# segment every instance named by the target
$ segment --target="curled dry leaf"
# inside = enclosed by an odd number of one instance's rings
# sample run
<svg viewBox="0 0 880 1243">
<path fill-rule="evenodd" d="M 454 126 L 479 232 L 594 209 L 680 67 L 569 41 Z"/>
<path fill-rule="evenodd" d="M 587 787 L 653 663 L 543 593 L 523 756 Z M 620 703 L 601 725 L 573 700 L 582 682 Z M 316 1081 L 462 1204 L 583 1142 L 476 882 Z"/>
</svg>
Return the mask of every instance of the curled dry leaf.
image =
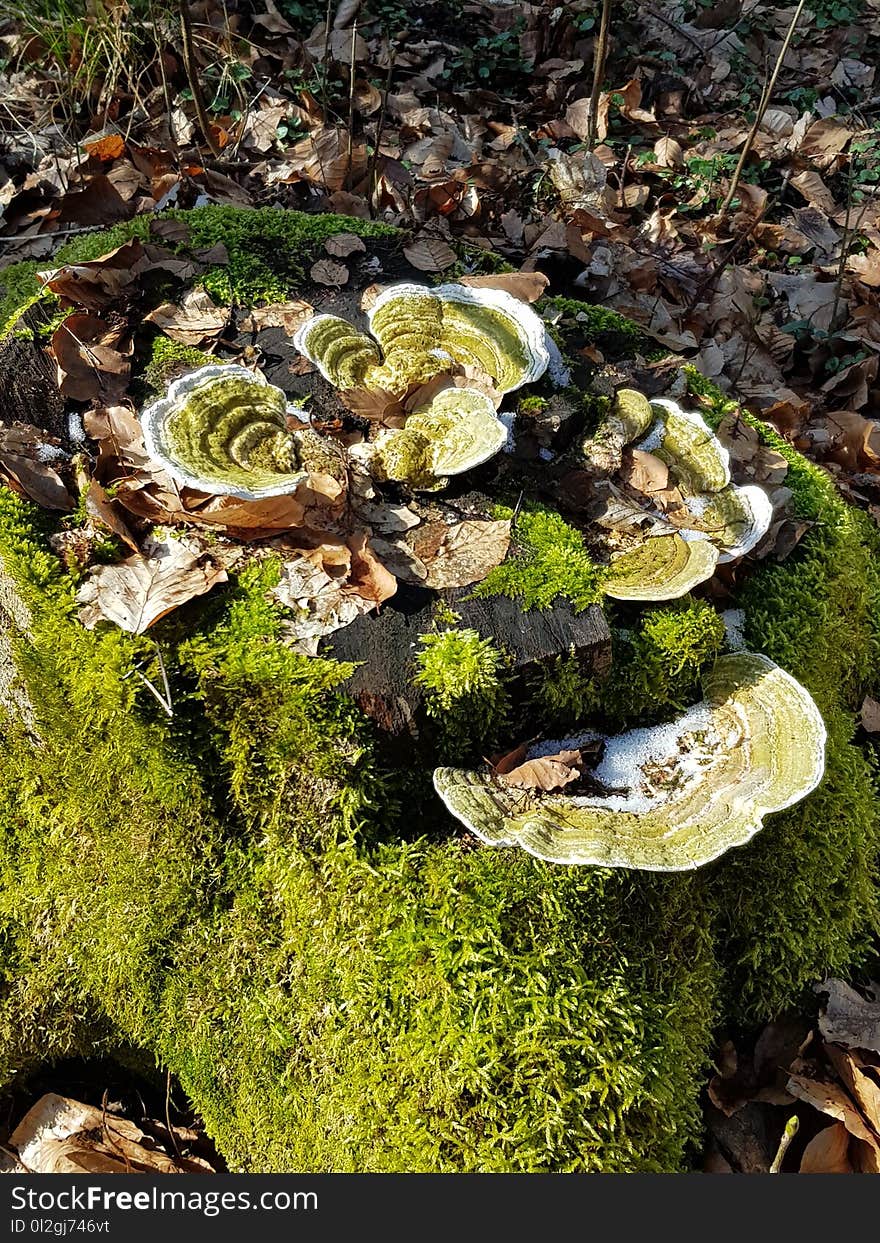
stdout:
<svg viewBox="0 0 880 1243">
<path fill-rule="evenodd" d="M 456 254 L 452 247 L 442 239 L 427 235 L 420 235 L 408 246 L 404 247 L 403 252 L 408 262 L 419 271 L 428 272 L 442 272 L 456 262 Z"/>
<path fill-rule="evenodd" d="M 683 152 L 680 143 L 675 139 L 667 135 L 657 140 L 654 146 L 655 157 L 659 166 L 665 168 L 680 168 L 684 166 Z"/>
<path fill-rule="evenodd" d="M 535 271 L 531 272 L 522 272 L 504 273 L 488 276 L 462 276 L 460 284 L 478 288 L 488 288 L 502 290 L 527 303 L 532 303 L 542 297 L 549 283 L 549 278 L 542 272 Z"/>
<path fill-rule="evenodd" d="M 170 612 L 226 580 L 228 574 L 200 550 L 195 552 L 182 541 L 170 539 L 165 542 L 148 541 L 143 552 L 116 564 L 99 566 L 92 570 L 75 597 L 81 606 L 79 616 L 86 628 L 93 629 L 100 621 L 109 621 L 130 633 L 141 634 Z"/>
<path fill-rule="evenodd" d="M 101 311 L 121 296 L 136 279 L 145 265 L 144 247 L 139 239 L 132 239 L 108 253 L 90 261 L 39 272 L 38 277 L 46 289 L 56 294 L 64 306 L 77 306 L 89 311 Z"/>
<path fill-rule="evenodd" d="M 346 284 L 350 274 L 348 269 L 345 265 L 329 259 L 322 259 L 313 264 L 310 270 L 311 279 L 317 284 L 334 287 L 340 287 Z"/>
<path fill-rule="evenodd" d="M 851 1048 L 864 1049 L 880 1054 L 880 988 L 873 986 L 874 1000 L 867 999 L 842 980 L 830 977 L 816 987 L 816 992 L 829 994 L 824 1010 L 819 1019 L 819 1028 L 825 1040 Z"/>
<path fill-rule="evenodd" d="M 325 251 L 334 258 L 346 258 L 352 254 L 366 252 L 366 246 L 363 239 L 352 233 L 344 232 L 329 237 L 324 244 Z"/>
<path fill-rule="evenodd" d="M 397 592 L 397 581 L 376 556 L 372 548 L 368 533 L 360 532 L 349 536 L 346 542 L 350 553 L 350 573 L 347 590 L 378 606 Z"/>
<path fill-rule="evenodd" d="M 44 508 L 66 512 L 73 508 L 73 500 L 67 488 L 51 463 L 59 457 L 66 456 L 57 449 L 58 442 L 35 427 L 22 423 L 0 424 L 0 472 L 13 487 Z"/>
<path fill-rule="evenodd" d="M 108 497 L 104 489 L 96 479 L 89 479 L 87 485 L 85 500 L 85 508 L 90 519 L 113 534 L 134 552 L 139 552 L 138 545 L 120 514 L 116 500 Z"/>
<path fill-rule="evenodd" d="M 669 482 L 669 468 L 662 460 L 650 453 L 642 450 L 632 449 L 625 454 L 621 477 L 629 486 L 649 497 L 666 490 Z"/>
<path fill-rule="evenodd" d="M 122 396 L 127 387 L 130 374 L 130 344 L 123 345 L 123 330 L 113 327 L 103 319 L 88 313 L 75 313 L 67 317 L 56 329 L 51 338 L 50 351 L 56 362 L 58 385 L 62 395 L 77 400 L 110 403 Z"/>
<path fill-rule="evenodd" d="M 242 331 L 258 332 L 267 328 L 280 327 L 292 336 L 302 324 L 315 315 L 315 309 L 310 302 L 299 299 L 288 302 L 272 304 L 252 309 L 240 321 L 239 325 Z"/>
<path fill-rule="evenodd" d="M 229 322 L 231 313 L 230 308 L 217 306 L 203 289 L 191 289 L 184 296 L 180 304 L 164 303 L 148 314 L 146 320 L 154 324 L 173 340 L 183 344 L 198 346 L 208 339 L 218 336 Z"/>
<path fill-rule="evenodd" d="M 503 783 L 522 788 L 540 790 L 547 792 L 561 789 L 580 778 L 582 757 L 581 752 L 577 750 L 566 750 L 551 756 L 528 760 L 502 773 L 496 764 L 495 773 Z"/>
<path fill-rule="evenodd" d="M 405 419 L 405 411 L 401 400 L 391 392 L 383 389 L 373 389 L 355 388 L 340 391 L 340 397 L 348 409 L 357 416 L 388 427 L 401 427 Z"/>
<path fill-rule="evenodd" d="M 843 1123 L 837 1122 L 823 1129 L 809 1141 L 802 1155 L 799 1172 L 818 1174 L 852 1173 L 852 1166 L 849 1160 L 848 1153 L 850 1136 Z"/>
<path fill-rule="evenodd" d="M 880 733 L 880 702 L 870 696 L 866 696 L 862 703 L 860 717 L 862 726 L 865 731 L 869 733 Z"/>
</svg>

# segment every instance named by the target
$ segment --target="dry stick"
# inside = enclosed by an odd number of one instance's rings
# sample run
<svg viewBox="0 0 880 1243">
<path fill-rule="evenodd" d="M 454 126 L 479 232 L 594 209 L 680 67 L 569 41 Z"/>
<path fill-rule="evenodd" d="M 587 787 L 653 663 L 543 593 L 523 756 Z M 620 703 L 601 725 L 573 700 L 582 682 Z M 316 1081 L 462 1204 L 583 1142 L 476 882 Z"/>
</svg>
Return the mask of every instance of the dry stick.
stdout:
<svg viewBox="0 0 880 1243">
<path fill-rule="evenodd" d="M 215 158 L 220 157 L 221 149 L 211 130 L 193 53 L 193 37 L 191 20 L 186 0 L 179 0 L 179 10 L 181 25 L 183 61 L 188 82 L 192 95 L 197 118 L 205 140 Z"/>
<path fill-rule="evenodd" d="M 793 38 L 794 33 L 806 0 L 799 0 L 781 47 L 773 70 L 761 96 L 753 123 L 740 156 L 727 194 L 720 208 L 720 215 L 724 216 L 729 209 L 736 192 L 746 162 L 753 146 L 762 121 L 767 108 L 786 54 Z"/>
<path fill-rule="evenodd" d="M 835 287 L 831 319 L 829 325 L 829 333 L 833 333 L 836 329 L 838 316 L 839 305 L 849 246 L 852 239 L 851 218 L 854 166 L 854 153 L 850 150 L 848 162 L 847 181 L 846 206 L 843 234 L 841 240 L 841 248 Z"/>
<path fill-rule="evenodd" d="M 180 160 L 173 114 L 173 103 L 165 67 L 164 59 L 159 41 L 162 37 L 162 33 L 156 18 L 154 6 L 154 0 L 149 0 L 150 20 L 152 25 L 157 48 L 160 71 L 168 125 L 171 149 L 176 162 Z"/>
<path fill-rule="evenodd" d="M 332 0 L 328 0 L 325 17 L 325 35 L 322 59 L 322 67 L 321 94 L 324 124 L 328 124 L 327 85 L 331 35 L 331 16 Z"/>
<path fill-rule="evenodd" d="M 391 90 L 396 50 L 388 43 L 387 47 L 389 60 L 384 91 L 377 126 L 373 151 L 371 155 L 367 181 L 369 200 L 369 207 L 371 218 L 375 218 L 375 205 L 374 201 L 377 186 L 376 173 L 378 158 L 386 120 L 388 99 Z"/>
<path fill-rule="evenodd" d="M 353 144 L 355 81 L 355 56 L 357 29 L 357 19 L 355 18 L 352 27 L 352 34 L 350 47 L 348 131 L 346 178 L 345 185 L 351 190 L 353 155 Z"/>
<path fill-rule="evenodd" d="M 171 1084 L 171 1072 L 169 1068 L 166 1073 L 165 1115 L 165 1117 L 168 1133 L 178 1161 L 182 1159 L 181 1151 L 177 1139 L 176 1134 L 172 1126 L 170 1118 Z"/>
<path fill-rule="evenodd" d="M 594 147 L 597 135 L 599 101 L 607 57 L 612 1 L 603 0 L 599 32 L 594 51 L 594 68 L 589 115 L 587 144 L 590 150 Z"/>
<path fill-rule="evenodd" d="M 799 1120 L 797 1115 L 793 1115 L 787 1122 L 779 1143 L 778 1149 L 769 1169 L 770 1174 L 780 1174 L 783 1160 L 788 1149 L 799 1128 Z"/>
<path fill-rule="evenodd" d="M 749 239 L 762 222 L 770 209 L 777 201 L 772 198 L 768 198 L 762 210 L 749 225 L 733 242 L 731 247 L 719 262 L 714 265 L 705 278 L 698 286 L 693 296 L 685 309 L 685 315 L 691 314 L 706 291 L 712 288 L 717 282 L 721 275 L 741 248 Z"/>
</svg>

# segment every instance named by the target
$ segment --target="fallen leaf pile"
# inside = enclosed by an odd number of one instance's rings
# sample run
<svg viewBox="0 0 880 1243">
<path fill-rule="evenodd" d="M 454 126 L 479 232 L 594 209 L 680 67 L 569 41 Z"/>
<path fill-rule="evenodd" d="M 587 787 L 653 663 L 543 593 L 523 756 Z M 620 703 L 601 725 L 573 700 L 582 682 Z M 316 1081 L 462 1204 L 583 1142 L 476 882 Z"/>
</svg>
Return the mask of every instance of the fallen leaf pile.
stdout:
<svg viewBox="0 0 880 1243">
<path fill-rule="evenodd" d="M 6 1148 L 0 1150 L 0 1173 L 105 1175 L 110 1174 L 210 1174 L 216 1172 L 209 1162 L 191 1151 L 198 1134 L 188 1129 L 145 1119 L 141 1126 L 107 1108 L 99 1108 L 50 1091 L 31 1107 L 12 1132 Z"/>
<path fill-rule="evenodd" d="M 775 1161 L 783 1172 L 820 1173 L 880 1173 L 880 990 L 875 983 L 858 991 L 840 979 L 829 978 L 815 989 L 825 1001 L 816 1025 L 799 1018 L 785 1018 L 764 1028 L 750 1053 L 739 1052 L 731 1040 L 724 1043 L 716 1059 L 717 1071 L 709 1084 L 706 1118 L 710 1138 L 704 1168 L 708 1173 L 767 1173 Z M 795 1138 L 788 1147 L 782 1137 L 787 1123 Z"/>
</svg>

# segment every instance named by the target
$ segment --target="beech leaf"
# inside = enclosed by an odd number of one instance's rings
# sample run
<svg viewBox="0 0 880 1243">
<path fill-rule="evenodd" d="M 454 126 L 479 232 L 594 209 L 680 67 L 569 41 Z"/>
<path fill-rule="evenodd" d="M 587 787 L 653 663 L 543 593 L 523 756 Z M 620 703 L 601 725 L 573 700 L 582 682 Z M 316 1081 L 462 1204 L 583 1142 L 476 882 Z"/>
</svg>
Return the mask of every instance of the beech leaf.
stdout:
<svg viewBox="0 0 880 1243">
<path fill-rule="evenodd" d="M 563 788 L 581 777 L 580 764 L 582 759 L 581 752 L 576 750 L 567 750 L 551 756 L 527 760 L 518 766 L 502 773 L 495 767 L 500 780 L 507 784 L 523 788 L 538 789 L 548 792 Z"/>
<path fill-rule="evenodd" d="M 310 270 L 311 279 L 317 284 L 334 287 L 340 287 L 346 284 L 350 274 L 348 269 L 344 264 L 328 259 L 322 259 L 313 264 Z"/>
<path fill-rule="evenodd" d="M 329 237 L 324 244 L 325 251 L 331 256 L 337 258 L 345 258 L 354 253 L 362 253 L 366 251 L 364 240 L 351 232 L 343 232 Z"/>
<path fill-rule="evenodd" d="M 195 597 L 202 595 L 227 579 L 227 571 L 216 565 L 200 551 L 193 551 L 182 541 L 171 539 L 165 542 L 150 541 L 143 552 L 116 564 L 99 566 L 92 570 L 75 597 L 81 605 L 79 616 L 86 628 L 93 629 L 100 621 L 110 621 L 129 633 L 142 634 L 163 617 Z"/>
<path fill-rule="evenodd" d="M 404 255 L 409 263 L 419 271 L 428 272 L 441 272 L 448 268 L 456 261 L 456 254 L 452 247 L 446 242 L 439 238 L 427 236 L 422 236 L 415 239 L 410 245 L 403 248 Z"/>
</svg>

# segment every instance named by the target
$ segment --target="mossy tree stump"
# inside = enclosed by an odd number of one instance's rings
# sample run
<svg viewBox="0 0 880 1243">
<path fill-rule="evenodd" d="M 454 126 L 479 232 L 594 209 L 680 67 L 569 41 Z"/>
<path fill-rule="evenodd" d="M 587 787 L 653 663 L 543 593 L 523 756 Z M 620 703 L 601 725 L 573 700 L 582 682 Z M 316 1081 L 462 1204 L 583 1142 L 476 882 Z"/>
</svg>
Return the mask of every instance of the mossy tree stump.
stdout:
<svg viewBox="0 0 880 1243">
<path fill-rule="evenodd" d="M 345 693 L 351 665 L 295 653 L 284 641 L 284 617 L 269 594 L 278 574 L 270 559 L 252 562 L 214 594 L 168 617 L 146 637 L 83 628 L 76 617 L 75 585 L 47 542 L 60 521 L 5 490 L 0 495 L 0 557 L 23 624 L 5 630 L 19 685 L 33 715 L 26 721 L 6 694 L 0 782 L 0 1083 L 13 1082 L 44 1060 L 124 1048 L 177 1075 L 233 1168 L 247 1170 L 672 1170 L 681 1168 L 699 1132 L 699 1093 L 713 1032 L 721 1022 L 764 1020 L 795 1002 L 816 977 L 848 971 L 865 956 L 878 925 L 876 862 L 880 841 L 872 760 L 854 741 L 856 710 L 878 664 L 878 539 L 867 517 L 843 504 L 827 477 L 753 419 L 748 421 L 787 459 L 798 515 L 815 523 L 786 562 L 743 566 L 734 603 L 745 610 L 746 640 L 801 680 L 819 704 L 829 731 L 827 776 L 809 799 L 770 820 L 755 842 L 694 875 L 665 876 L 546 865 L 510 849 L 473 848 L 430 795 L 430 761 L 390 764 L 371 723 Z M 518 710 L 561 729 L 589 719 L 613 725 L 652 723 L 699 699 L 698 677 L 719 648 L 715 609 L 703 598 L 638 610 L 605 604 L 614 660 L 603 679 L 563 655 L 548 678 L 525 678 Z M 338 219 L 208 208 L 190 216 L 200 245 L 225 240 L 232 263 L 206 280 L 218 297 L 297 296 L 323 237 L 341 229 Z M 595 318 L 596 340 L 625 360 L 638 331 L 602 313 Z M 157 642 L 171 681 L 175 716 L 166 717 L 132 671 L 157 678 Z M 730 405 L 698 375 L 689 376 L 693 399 L 716 421 Z M 590 308 L 564 304 L 558 337 L 590 335 Z M 606 643 L 597 614 L 565 615 L 576 648 L 578 626 L 595 627 L 597 652 Z M 22 301 L 35 295 L 20 264 L 13 283 Z M 271 365 L 280 375 L 291 361 L 279 339 Z M 115 236 L 91 241 L 93 256 L 125 239 Z M 400 241 L 372 232 L 387 259 Z M 371 231 L 364 221 L 346 221 L 348 231 Z"/>
</svg>

